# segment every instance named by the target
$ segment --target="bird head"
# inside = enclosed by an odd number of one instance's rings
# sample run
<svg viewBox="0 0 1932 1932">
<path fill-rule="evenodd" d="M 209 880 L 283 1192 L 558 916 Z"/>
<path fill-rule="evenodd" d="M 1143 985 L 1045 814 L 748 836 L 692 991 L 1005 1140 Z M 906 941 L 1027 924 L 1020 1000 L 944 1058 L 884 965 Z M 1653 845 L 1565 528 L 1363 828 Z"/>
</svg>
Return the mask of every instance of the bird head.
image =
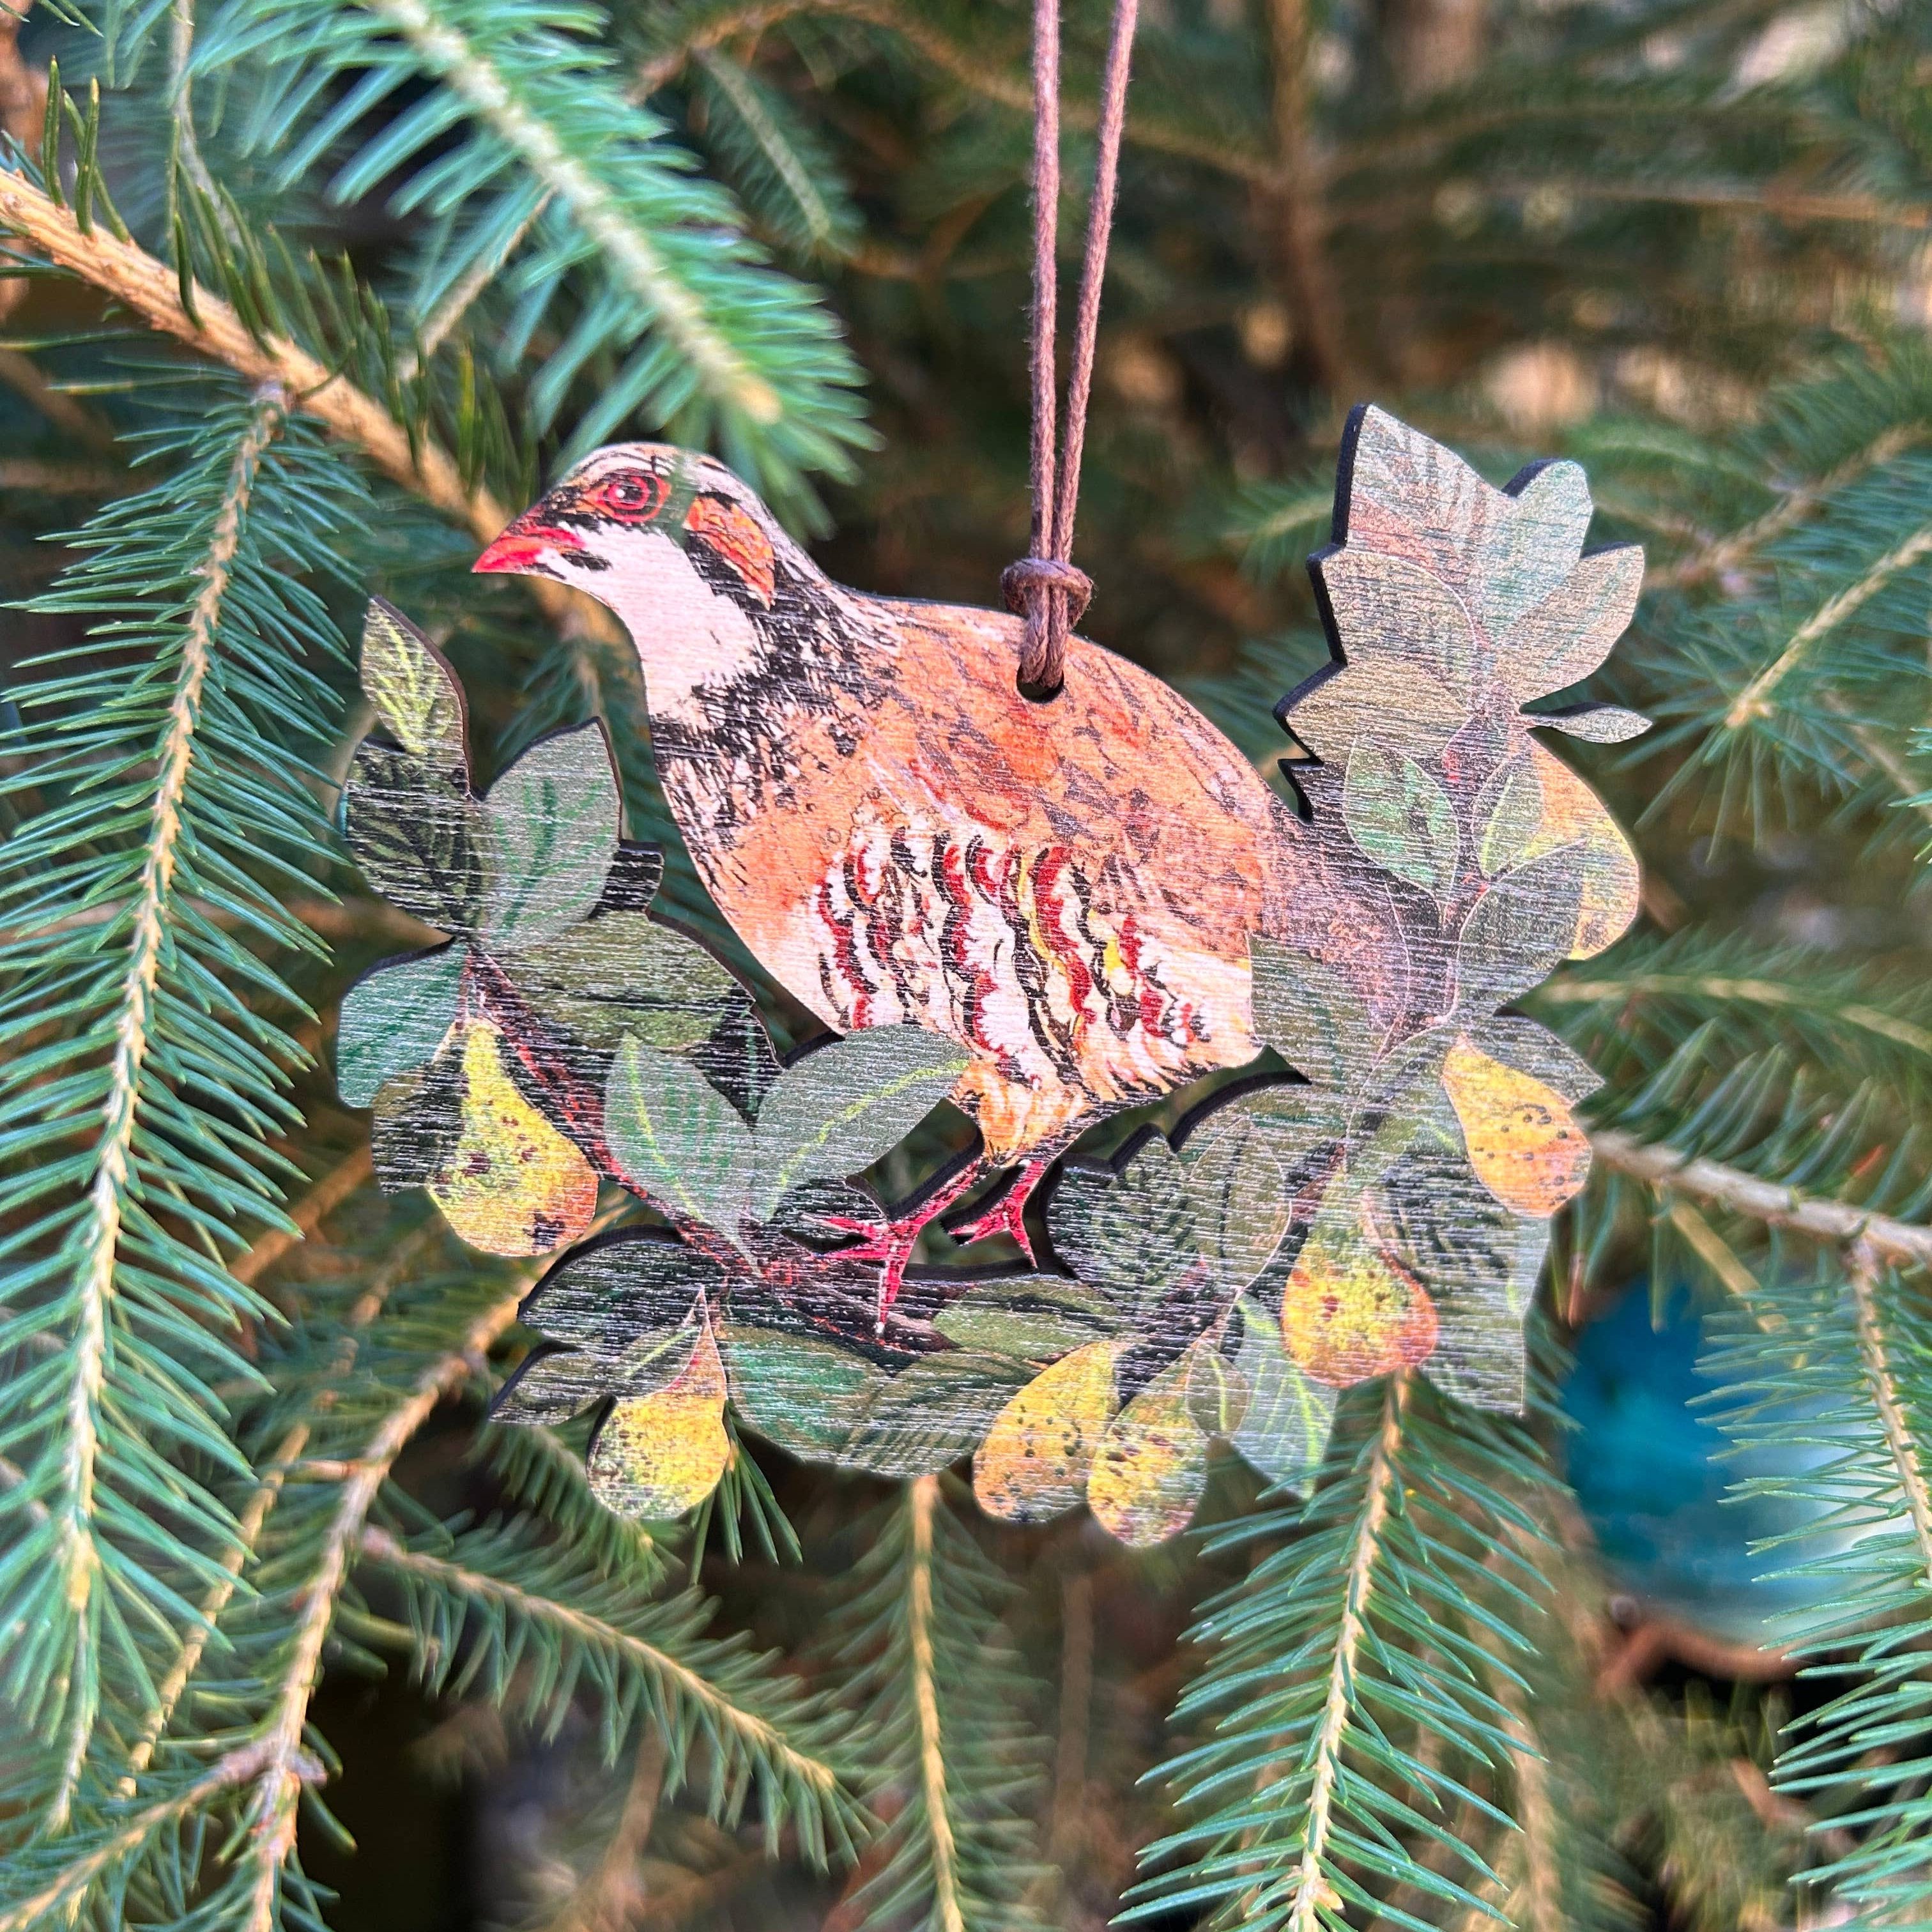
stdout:
<svg viewBox="0 0 1932 1932">
<path fill-rule="evenodd" d="M 710 458 L 668 446 L 640 443 L 608 446 L 586 458 L 532 507 L 514 520 L 476 561 L 476 572 L 542 575 L 577 587 L 614 610 L 636 634 L 703 600 L 722 600 L 750 620 L 771 613 L 786 584 L 814 568 L 778 526 L 760 500 L 730 471 Z"/>
</svg>

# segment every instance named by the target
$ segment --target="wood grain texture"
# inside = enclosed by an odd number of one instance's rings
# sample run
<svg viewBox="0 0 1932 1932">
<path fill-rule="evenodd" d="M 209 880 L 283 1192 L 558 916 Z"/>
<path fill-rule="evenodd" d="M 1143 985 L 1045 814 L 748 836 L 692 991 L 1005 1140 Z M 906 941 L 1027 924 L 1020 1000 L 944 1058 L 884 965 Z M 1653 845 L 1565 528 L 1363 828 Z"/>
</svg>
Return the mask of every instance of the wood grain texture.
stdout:
<svg viewBox="0 0 1932 1932">
<path fill-rule="evenodd" d="M 1524 1400 L 1523 1329 L 1556 1213 L 1586 1182 L 1591 1147 L 1574 1112 L 1596 1076 L 1551 1034 L 1504 1010 L 1559 964 L 1610 944 L 1636 911 L 1636 856 L 1588 786 L 1531 734 L 1544 728 L 1615 742 L 1642 722 L 1610 706 L 1524 711 L 1594 670 L 1629 617 L 1641 571 L 1634 551 L 1584 552 L 1591 500 L 1575 465 L 1536 465 L 1502 490 L 1394 418 L 1360 411 L 1345 444 L 1334 542 L 1310 561 L 1334 660 L 1276 713 L 1304 750 L 1277 793 L 1175 692 L 1084 640 L 1072 639 L 1059 695 L 1036 704 L 1018 688 L 1018 620 L 987 610 L 869 596 L 829 582 L 739 481 L 708 458 L 640 444 L 591 457 L 490 546 L 478 567 L 554 578 L 604 602 L 637 641 L 664 790 L 705 885 L 760 965 L 826 1024 L 824 1038 L 782 1064 L 744 988 L 650 908 L 662 857 L 622 844 L 609 753 L 597 726 L 539 740 L 483 795 L 469 778 L 461 693 L 448 665 L 398 613 L 372 610 L 362 670 L 379 730 L 356 752 L 344 808 L 351 848 L 384 896 L 452 935 L 447 946 L 376 969 L 344 1001 L 338 1059 L 344 1098 L 375 1106 L 375 1164 L 387 1185 L 425 1185 L 464 1239 L 502 1252 L 561 1252 L 524 1313 L 544 1338 L 500 1399 L 505 1420 L 550 1423 L 596 1406 L 590 1478 L 614 1508 L 664 1512 L 700 1501 L 729 1456 L 726 1411 L 793 1453 L 895 1478 L 923 1475 L 971 1453 L 982 1507 L 1028 1522 L 1085 1502 L 1121 1540 L 1156 1543 L 1190 1520 L 1218 1439 L 1276 1484 L 1312 1480 L 1342 1388 L 1418 1369 L 1468 1402 L 1510 1410 Z M 976 1120 L 984 1146 L 886 1206 L 859 1179 L 950 1096 Z M 1008 1166 L 1018 1180 L 953 1235 L 1048 1240 L 1050 1265 L 974 1270 L 913 1264 L 922 1233 Z M 1088 1124 L 1238 1068 L 1096 1163 L 1059 1158 Z M 601 1176 L 646 1202 L 664 1225 L 581 1244 Z"/>
</svg>

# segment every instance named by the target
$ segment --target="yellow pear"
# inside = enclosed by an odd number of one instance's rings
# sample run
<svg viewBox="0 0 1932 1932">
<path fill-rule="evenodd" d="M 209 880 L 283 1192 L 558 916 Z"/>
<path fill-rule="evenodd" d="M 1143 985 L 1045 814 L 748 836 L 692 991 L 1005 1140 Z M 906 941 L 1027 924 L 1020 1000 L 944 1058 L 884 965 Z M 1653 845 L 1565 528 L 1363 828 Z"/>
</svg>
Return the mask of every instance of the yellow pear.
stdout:
<svg viewBox="0 0 1932 1932">
<path fill-rule="evenodd" d="M 691 1361 L 673 1383 L 647 1396 L 619 1400 L 599 1429 L 587 1468 L 591 1489 L 608 1507 L 623 1515 L 648 1519 L 670 1518 L 694 1507 L 711 1493 L 724 1473 L 732 1450 L 723 1419 L 728 1390 L 724 1368 L 708 1322 L 702 1324 Z"/>
<path fill-rule="evenodd" d="M 1591 1160 L 1589 1142 L 1564 1096 L 1529 1075 L 1498 1060 L 1460 1036 L 1447 1057 L 1442 1078 L 1460 1124 L 1472 1168 L 1492 1195 L 1517 1213 L 1545 1216 L 1554 1213 L 1582 1189 Z"/>
<path fill-rule="evenodd" d="M 1360 1231 L 1336 1236 L 1317 1229 L 1304 1242 L 1283 1294 L 1283 1342 L 1291 1357 L 1313 1381 L 1337 1388 L 1418 1364 L 1433 1351 L 1439 1326 L 1433 1304 L 1418 1280 Z"/>
<path fill-rule="evenodd" d="M 1087 1492 L 1094 1518 L 1123 1543 L 1135 1548 L 1155 1544 L 1180 1532 L 1192 1519 L 1206 1483 L 1210 1439 L 1191 1414 L 1187 1394 L 1188 1358 L 1184 1357 L 1130 1400 L 1104 1431 L 1096 1454 Z"/>
<path fill-rule="evenodd" d="M 487 1022 L 472 1022 L 465 1030 L 462 1049 L 463 1094 L 459 1138 L 445 1166 L 428 1190 L 458 1236 L 475 1248 L 501 1255 L 534 1255 L 572 1244 L 582 1238 L 595 1214 L 597 1178 L 581 1152 L 524 1097 L 504 1067 L 502 1033 Z"/>
<path fill-rule="evenodd" d="M 994 1516 L 1018 1522 L 1040 1522 L 1063 1512 L 1081 1500 L 1101 1435 L 1116 1406 L 1113 1384 L 1114 1341 L 1101 1340 L 1084 1345 L 1055 1362 L 1012 1397 L 994 1420 L 974 1456 L 974 1492 L 982 1508 Z"/>
</svg>

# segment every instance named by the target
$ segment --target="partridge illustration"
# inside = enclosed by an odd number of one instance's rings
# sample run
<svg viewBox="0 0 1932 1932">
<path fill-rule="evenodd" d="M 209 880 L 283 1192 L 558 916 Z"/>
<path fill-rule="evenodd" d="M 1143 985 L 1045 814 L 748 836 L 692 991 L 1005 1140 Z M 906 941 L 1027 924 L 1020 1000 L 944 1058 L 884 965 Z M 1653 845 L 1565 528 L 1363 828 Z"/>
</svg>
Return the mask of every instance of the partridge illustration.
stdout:
<svg viewBox="0 0 1932 1932">
<path fill-rule="evenodd" d="M 640 651 L 656 762 L 668 803 L 704 886 L 755 958 L 790 993 L 838 1032 L 912 1022 L 952 1039 L 970 1055 L 953 1096 L 980 1128 L 981 1156 L 873 1225 L 850 1224 L 854 1254 L 880 1264 L 882 1312 L 896 1294 L 920 1231 L 998 1168 L 1018 1171 L 994 1204 L 952 1231 L 963 1241 L 1004 1230 L 1031 1255 L 1023 1216 L 1028 1197 L 1063 1149 L 1094 1120 L 1256 1057 L 1249 940 L 1264 934 L 1343 978 L 1378 1027 L 1408 1030 L 1454 1004 L 1454 946 L 1412 944 L 1419 922 L 1439 930 L 1442 913 L 1343 835 L 1319 836 L 1216 728 L 1157 677 L 1076 636 L 1058 695 L 1035 702 L 1017 688 L 1020 619 L 988 610 L 867 595 L 830 581 L 745 484 L 716 460 L 666 446 L 631 443 L 591 455 L 488 547 L 476 569 L 542 575 L 578 587 L 613 610 Z M 1458 545 L 1510 526 L 1517 506 L 1457 463 L 1464 489 Z M 1576 562 L 1582 528 L 1556 530 L 1540 512 L 1540 574 L 1559 581 Z M 1436 449 L 1392 419 L 1368 412 L 1402 492 L 1408 446 Z M 1516 718 L 1516 694 L 1474 688 L 1452 708 Z M 1342 764 L 1320 772 L 1316 802 L 1339 825 Z M 1409 569 L 1400 530 L 1375 538 L 1385 573 Z M 1324 719 L 1342 685 L 1309 692 Z M 1521 738 L 1517 721 L 1485 757 Z M 1492 661 L 1493 640 L 1474 636 L 1481 662 Z M 1485 876 L 1458 860 L 1480 895 Z"/>
<path fill-rule="evenodd" d="M 973 1056 L 954 1098 L 980 1126 L 983 1158 L 870 1236 L 893 1287 L 922 1228 L 994 1168 L 1019 1166 L 1018 1180 L 988 1214 L 955 1231 L 969 1240 L 1003 1228 L 1025 1246 L 1024 1202 L 1060 1149 L 1094 1119 L 1255 1057 L 1246 936 L 1266 929 L 1293 814 L 1220 732 L 1154 676 L 1076 637 L 1058 696 L 1036 703 L 1016 688 L 1019 619 L 986 610 L 867 596 L 829 581 L 740 479 L 715 461 L 666 447 L 630 444 L 593 454 L 484 550 L 476 569 L 543 574 L 581 588 L 617 615 L 640 650 L 656 757 L 668 801 L 705 887 L 756 958 L 823 1022 L 841 1031 L 911 1022 L 954 1039 Z"/>
</svg>

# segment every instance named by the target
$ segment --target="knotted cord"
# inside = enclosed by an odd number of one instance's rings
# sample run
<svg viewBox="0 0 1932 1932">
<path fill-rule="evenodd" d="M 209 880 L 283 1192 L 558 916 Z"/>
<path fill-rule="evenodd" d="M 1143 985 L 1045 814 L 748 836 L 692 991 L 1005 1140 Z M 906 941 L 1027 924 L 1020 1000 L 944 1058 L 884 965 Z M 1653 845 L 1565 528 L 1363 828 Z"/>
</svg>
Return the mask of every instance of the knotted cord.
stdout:
<svg viewBox="0 0 1932 1932">
<path fill-rule="evenodd" d="M 1030 335 L 1032 554 L 1002 573 L 1002 591 L 1008 607 L 1027 619 L 1018 675 L 1021 688 L 1031 696 L 1048 697 L 1060 689 L 1068 634 L 1091 599 L 1092 581 L 1070 560 L 1102 281 L 1116 196 L 1118 168 L 1138 0 L 1116 0 L 1102 82 L 1094 188 L 1089 209 L 1066 403 L 1064 446 L 1058 444 L 1055 369 L 1058 307 L 1057 247 L 1059 183 L 1060 28 L 1058 0 L 1035 0 L 1032 62 L 1034 119 L 1032 181 L 1034 253 Z"/>
</svg>

